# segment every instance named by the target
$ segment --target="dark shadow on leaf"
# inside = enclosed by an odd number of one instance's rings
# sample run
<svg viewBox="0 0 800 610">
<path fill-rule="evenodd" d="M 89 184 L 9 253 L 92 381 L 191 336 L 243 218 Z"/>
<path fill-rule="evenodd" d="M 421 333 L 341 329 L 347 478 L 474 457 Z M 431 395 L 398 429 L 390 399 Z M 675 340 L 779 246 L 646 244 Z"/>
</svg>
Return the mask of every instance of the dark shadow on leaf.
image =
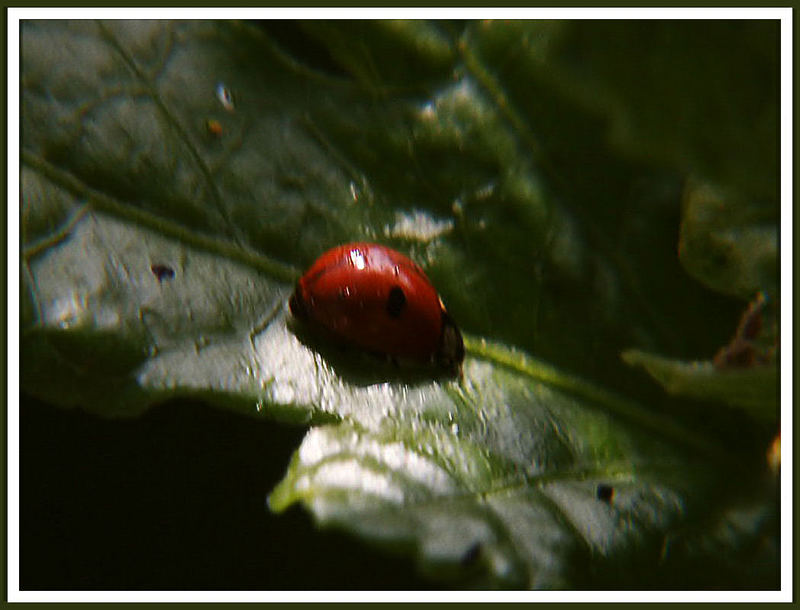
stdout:
<svg viewBox="0 0 800 610">
<path fill-rule="evenodd" d="M 446 381 L 456 376 L 452 372 L 437 366 L 406 362 L 398 362 L 393 357 L 380 353 L 366 351 L 345 343 L 335 337 L 316 328 L 312 328 L 289 315 L 287 319 L 288 328 L 304 346 L 320 355 L 339 377 L 348 383 L 361 387 L 384 383 L 412 386 L 425 385 L 435 381 Z"/>
</svg>

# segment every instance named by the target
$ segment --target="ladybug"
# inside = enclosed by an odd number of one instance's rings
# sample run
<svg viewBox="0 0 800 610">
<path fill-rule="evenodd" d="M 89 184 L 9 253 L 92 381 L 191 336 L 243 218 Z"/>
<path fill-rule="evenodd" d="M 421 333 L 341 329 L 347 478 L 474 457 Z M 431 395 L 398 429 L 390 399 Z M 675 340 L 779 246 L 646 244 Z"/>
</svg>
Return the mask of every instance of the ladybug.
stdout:
<svg viewBox="0 0 800 610">
<path fill-rule="evenodd" d="M 402 254 L 384 246 L 372 243 L 352 243 L 336 247 L 323 253 L 300 279 L 289 302 L 291 312 L 297 319 L 343 343 L 388 356 L 395 361 L 401 360 L 440 366 L 454 372 L 459 370 L 464 357 L 464 347 L 460 331 L 446 310 L 435 289 L 421 267 Z"/>
</svg>

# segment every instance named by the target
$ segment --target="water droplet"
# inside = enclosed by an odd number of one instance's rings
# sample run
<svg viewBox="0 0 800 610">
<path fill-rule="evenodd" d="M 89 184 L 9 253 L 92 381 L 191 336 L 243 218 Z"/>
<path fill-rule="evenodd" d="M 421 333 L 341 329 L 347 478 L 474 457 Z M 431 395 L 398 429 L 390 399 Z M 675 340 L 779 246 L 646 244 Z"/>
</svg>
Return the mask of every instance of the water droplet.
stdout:
<svg viewBox="0 0 800 610">
<path fill-rule="evenodd" d="M 225 110 L 232 113 L 235 109 L 234 101 L 232 92 L 221 82 L 217 84 L 216 93 L 217 97 L 220 102 Z"/>
</svg>

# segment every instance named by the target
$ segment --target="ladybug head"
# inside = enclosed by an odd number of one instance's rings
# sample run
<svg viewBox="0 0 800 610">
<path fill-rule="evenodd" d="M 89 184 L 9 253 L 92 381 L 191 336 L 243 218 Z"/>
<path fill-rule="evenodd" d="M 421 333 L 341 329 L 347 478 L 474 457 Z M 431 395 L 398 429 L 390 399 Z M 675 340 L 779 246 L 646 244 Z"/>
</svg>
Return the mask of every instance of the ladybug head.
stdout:
<svg viewBox="0 0 800 610">
<path fill-rule="evenodd" d="M 442 310 L 442 327 L 439 346 L 436 355 L 437 362 L 442 366 L 453 371 L 458 371 L 463 360 L 465 354 L 462 336 L 458 328 L 453 320 L 446 311 Z"/>
<path fill-rule="evenodd" d="M 305 303 L 302 297 L 299 283 L 289 301 L 289 307 L 292 314 L 299 319 L 307 319 L 307 313 Z"/>
</svg>

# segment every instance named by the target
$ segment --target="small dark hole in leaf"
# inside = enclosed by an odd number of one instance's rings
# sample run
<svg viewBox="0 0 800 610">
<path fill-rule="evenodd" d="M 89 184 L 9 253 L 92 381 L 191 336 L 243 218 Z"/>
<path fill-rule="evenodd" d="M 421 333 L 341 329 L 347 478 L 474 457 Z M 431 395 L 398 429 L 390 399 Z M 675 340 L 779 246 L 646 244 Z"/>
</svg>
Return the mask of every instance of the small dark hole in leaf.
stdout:
<svg viewBox="0 0 800 610">
<path fill-rule="evenodd" d="M 159 282 L 160 282 L 166 279 L 172 279 L 175 275 L 175 271 L 170 267 L 165 265 L 159 264 L 151 265 L 151 272 L 155 275 Z"/>
<path fill-rule="evenodd" d="M 614 487 L 606 484 L 599 484 L 597 487 L 597 498 L 604 502 L 610 503 L 613 498 L 614 492 Z"/>
<path fill-rule="evenodd" d="M 464 566 L 469 566 L 475 564 L 480 557 L 482 549 L 482 543 L 476 542 L 465 552 L 461 560 L 461 564 Z"/>
</svg>

